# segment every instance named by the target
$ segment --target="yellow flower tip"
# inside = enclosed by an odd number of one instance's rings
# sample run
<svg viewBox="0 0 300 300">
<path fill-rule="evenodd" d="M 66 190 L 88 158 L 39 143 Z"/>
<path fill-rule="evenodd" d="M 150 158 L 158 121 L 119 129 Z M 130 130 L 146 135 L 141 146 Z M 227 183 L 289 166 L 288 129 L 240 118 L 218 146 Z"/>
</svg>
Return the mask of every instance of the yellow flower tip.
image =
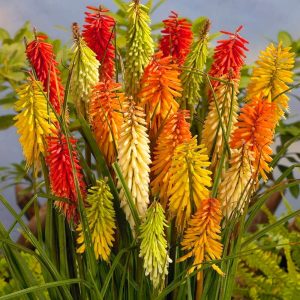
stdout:
<svg viewBox="0 0 300 300">
<path fill-rule="evenodd" d="M 118 161 L 122 173 L 130 191 L 136 208 L 139 215 L 142 219 L 144 217 L 149 203 L 149 187 L 150 179 L 149 175 L 150 169 L 149 165 L 151 164 L 149 142 L 146 125 L 145 116 L 143 109 L 133 103 L 123 103 L 124 119 L 120 131 L 118 155 Z M 123 189 L 121 187 L 121 183 L 118 181 L 118 187 L 121 188 L 120 192 L 121 206 L 124 210 L 127 219 L 132 229 L 134 228 L 134 220 Z"/>
<path fill-rule="evenodd" d="M 45 153 L 45 138 L 52 133 L 52 129 L 54 128 L 53 123 L 55 119 L 53 112 L 48 112 L 48 107 L 47 100 L 43 93 L 43 86 L 41 82 L 30 79 L 19 88 L 17 89 L 18 99 L 15 104 L 15 109 L 18 113 L 14 118 L 17 131 L 20 136 L 20 141 L 26 161 L 27 168 L 34 166 L 35 175 L 36 175 L 40 167 L 39 155 Z"/>
<path fill-rule="evenodd" d="M 157 202 L 153 202 L 151 206 L 147 210 L 144 221 L 140 227 L 140 240 L 141 240 L 139 256 L 143 258 L 144 262 L 145 275 L 150 277 L 150 279 L 155 289 L 161 288 L 163 287 L 165 278 L 168 273 L 168 267 L 170 262 L 173 262 L 169 257 L 167 247 L 167 242 L 165 234 L 165 227 L 167 227 L 164 211 L 161 205 Z"/>
<path fill-rule="evenodd" d="M 197 137 L 194 137 L 193 139 L 177 146 L 173 157 L 170 169 L 170 188 L 168 192 L 169 198 L 169 210 L 172 216 L 175 216 L 176 220 L 176 226 L 179 232 L 182 232 L 193 211 L 194 206 L 197 210 L 201 205 L 201 201 L 209 196 L 209 192 L 208 188 L 212 186 L 211 177 L 212 172 L 207 169 L 210 164 L 204 145 L 197 145 Z"/>
<path fill-rule="evenodd" d="M 189 271 L 191 274 L 195 269 L 199 270 L 203 267 L 203 263 L 213 260 L 217 260 L 221 259 L 223 248 L 220 235 L 221 229 L 220 224 L 222 217 L 220 200 L 213 198 L 203 199 L 200 207 L 188 222 L 188 226 L 185 232 L 181 243 L 182 249 L 188 251 L 186 255 L 180 258 L 178 261 L 184 261 L 190 257 L 194 258 L 192 266 Z M 212 268 L 218 272 L 221 276 L 225 275 L 217 265 L 213 264 Z M 196 275 L 200 278 L 200 272 Z"/>
<path fill-rule="evenodd" d="M 88 195 L 86 201 L 86 212 L 89 226 L 96 259 L 100 258 L 105 261 L 108 261 L 114 240 L 114 231 L 116 227 L 115 220 L 115 213 L 112 201 L 113 197 L 108 186 L 105 181 L 101 179 L 102 180 L 97 180 L 96 186 L 91 187 L 88 192 Z M 85 252 L 86 247 L 83 233 L 82 224 L 80 223 L 76 230 L 78 232 L 77 243 L 79 246 L 76 253 L 81 253 Z"/>
</svg>

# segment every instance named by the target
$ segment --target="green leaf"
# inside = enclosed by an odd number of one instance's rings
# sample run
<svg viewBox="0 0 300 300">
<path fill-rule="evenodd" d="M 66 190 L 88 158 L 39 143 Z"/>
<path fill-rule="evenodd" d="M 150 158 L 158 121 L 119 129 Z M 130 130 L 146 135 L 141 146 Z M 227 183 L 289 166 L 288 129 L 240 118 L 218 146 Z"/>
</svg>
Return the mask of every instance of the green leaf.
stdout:
<svg viewBox="0 0 300 300">
<path fill-rule="evenodd" d="M 29 288 L 24 289 L 10 294 L 0 297 L 0 300 L 17 299 L 22 296 L 31 293 L 36 293 L 50 288 L 62 286 L 65 286 L 77 283 L 82 283 L 89 287 L 89 285 L 87 282 L 80 279 L 66 279 L 68 280 L 63 280 L 52 282 L 46 283 L 41 285 L 33 286 Z"/>
<path fill-rule="evenodd" d="M 0 28 L 0 40 L 3 41 L 5 39 L 9 39 L 10 37 L 9 33 L 3 28 Z"/>
<path fill-rule="evenodd" d="M 292 213 L 280 219 L 274 223 L 271 224 L 267 226 L 263 229 L 253 234 L 247 239 L 243 242 L 242 247 L 246 247 L 248 245 L 252 242 L 256 240 L 274 229 L 278 226 L 285 223 L 286 222 L 290 219 L 300 214 L 300 210 L 297 210 Z"/>
<path fill-rule="evenodd" d="M 288 47 L 292 45 L 293 40 L 291 36 L 288 32 L 284 31 L 280 31 L 278 34 L 278 42 L 280 42 L 281 41 L 284 47 Z"/>
<path fill-rule="evenodd" d="M 9 128 L 10 127 L 14 124 L 14 120 L 12 119 L 16 116 L 11 114 L 10 114 L 8 115 L 0 116 L 0 130 L 4 130 Z"/>
<path fill-rule="evenodd" d="M 291 186 L 289 189 L 289 190 L 293 196 L 293 197 L 297 199 L 299 195 L 300 191 L 299 185 L 293 185 L 295 186 Z"/>
</svg>

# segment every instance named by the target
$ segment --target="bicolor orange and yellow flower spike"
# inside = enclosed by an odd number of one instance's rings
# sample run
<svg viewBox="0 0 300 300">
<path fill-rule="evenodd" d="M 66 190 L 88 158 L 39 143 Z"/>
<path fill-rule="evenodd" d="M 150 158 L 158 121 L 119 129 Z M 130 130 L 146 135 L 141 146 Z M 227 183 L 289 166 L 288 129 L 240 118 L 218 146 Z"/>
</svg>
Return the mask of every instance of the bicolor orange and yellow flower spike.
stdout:
<svg viewBox="0 0 300 300">
<path fill-rule="evenodd" d="M 260 173 L 264 180 L 267 180 L 267 175 L 271 170 L 268 164 L 272 161 L 271 155 L 272 153 L 270 146 L 273 142 L 275 128 L 277 123 L 275 110 L 275 104 L 265 101 L 262 99 L 253 99 L 252 101 L 247 103 L 241 110 L 235 130 L 232 136 L 232 139 L 230 144 L 232 149 L 239 149 L 246 145 L 253 154 L 253 169 L 256 176 Z"/>
<path fill-rule="evenodd" d="M 168 201 L 168 192 L 170 180 L 170 173 L 169 171 L 174 153 L 177 145 L 181 144 L 190 140 L 192 136 L 190 130 L 190 123 L 186 122 L 189 117 L 189 111 L 183 110 L 179 110 L 178 112 L 170 116 L 164 126 L 162 131 L 158 137 L 156 145 L 154 149 L 154 157 L 151 169 L 153 180 L 151 181 L 152 195 L 159 195 L 160 202 L 165 209 Z"/>
<path fill-rule="evenodd" d="M 201 269 L 204 262 L 208 262 L 212 260 L 217 260 L 221 259 L 223 248 L 221 241 L 221 229 L 220 224 L 222 217 L 219 200 L 214 198 L 203 199 L 201 205 L 189 221 L 188 226 L 184 234 L 183 241 L 181 242 L 182 250 L 189 252 L 178 260 L 180 262 L 192 257 L 193 259 L 193 265 L 189 271 L 190 273 L 197 269 Z M 224 276 L 224 274 L 220 268 L 215 264 L 211 264 L 212 268 L 217 271 L 220 275 Z M 200 278 L 200 272 L 198 272 L 197 277 Z"/>
<path fill-rule="evenodd" d="M 110 81 L 97 83 L 92 92 L 89 111 L 90 113 L 90 120 L 97 143 L 107 162 L 110 166 L 116 159 L 118 142 L 119 133 L 123 118 L 121 110 L 121 106 L 125 98 L 124 94 L 121 90 L 121 84 Z"/>
</svg>

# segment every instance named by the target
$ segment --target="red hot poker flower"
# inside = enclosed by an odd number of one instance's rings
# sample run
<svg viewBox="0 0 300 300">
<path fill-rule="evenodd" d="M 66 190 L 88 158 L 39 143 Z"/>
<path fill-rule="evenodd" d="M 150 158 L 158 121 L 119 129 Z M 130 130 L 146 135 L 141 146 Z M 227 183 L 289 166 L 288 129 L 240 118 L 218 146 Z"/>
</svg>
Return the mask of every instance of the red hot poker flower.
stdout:
<svg viewBox="0 0 300 300">
<path fill-rule="evenodd" d="M 55 59 L 55 55 L 53 51 L 53 46 L 45 41 L 48 37 L 44 35 L 38 35 L 35 39 L 26 46 L 26 54 L 29 61 L 35 71 L 39 81 L 43 82 L 44 92 L 49 93 L 49 99 L 54 108 L 59 115 L 61 111 L 61 105 L 63 101 L 64 97 L 64 89 L 61 80 L 60 76 L 60 72 L 57 67 L 58 64 Z"/>
<path fill-rule="evenodd" d="M 272 159 L 270 155 L 272 154 L 272 150 L 270 146 L 273 142 L 274 132 L 276 125 L 276 107 L 274 103 L 270 103 L 261 99 L 254 98 L 252 101 L 247 103 L 241 110 L 240 115 L 236 124 L 236 128 L 233 134 L 231 142 L 231 148 L 236 149 L 241 149 L 245 143 L 253 155 L 254 160 L 253 163 L 253 172 L 256 176 L 260 172 L 264 180 L 268 179 L 266 173 L 270 172 L 271 168 L 267 165 Z"/>
<path fill-rule="evenodd" d="M 102 7 L 96 8 L 91 6 L 86 7 L 93 12 L 85 12 L 86 15 L 84 29 L 82 34 L 84 39 L 89 47 L 95 52 L 99 61 L 101 65 L 100 68 L 99 77 L 100 81 L 104 81 L 110 79 L 114 76 L 115 68 L 114 64 L 115 54 L 115 48 L 113 44 L 114 36 L 113 32 L 115 24 L 115 20 L 110 16 L 106 13 L 110 11 Z"/>
<path fill-rule="evenodd" d="M 218 41 L 218 45 L 215 49 L 213 59 L 213 63 L 210 70 L 209 75 L 218 78 L 231 76 L 231 78 L 239 78 L 239 74 L 242 67 L 244 63 L 245 56 L 245 51 L 249 51 L 248 50 L 245 45 L 248 44 L 248 41 L 240 36 L 239 32 L 242 30 L 243 26 L 241 26 L 236 29 L 235 33 L 225 31 L 221 31 L 221 33 L 228 35 L 228 39 Z M 214 86 L 218 86 L 218 82 L 214 82 Z"/>
<path fill-rule="evenodd" d="M 71 162 L 67 142 L 65 135 L 61 133 L 59 129 L 53 130 L 53 135 L 47 138 L 47 150 L 48 154 L 46 158 L 46 161 L 49 168 L 49 172 L 51 188 L 54 195 L 60 197 L 69 199 L 70 203 L 59 201 L 55 202 L 56 206 L 60 208 L 66 217 L 68 221 L 73 220 L 76 224 L 78 220 L 78 215 L 76 209 L 78 198 L 76 191 Z M 78 154 L 76 150 L 76 139 L 70 136 L 70 141 L 72 148 L 72 154 L 77 176 L 82 196 L 84 196 L 86 187 L 83 178 L 81 167 L 79 163 Z"/>
<path fill-rule="evenodd" d="M 193 41 L 193 33 L 191 29 L 192 24 L 184 18 L 178 18 L 178 14 L 172 10 L 169 18 L 163 21 L 164 25 L 164 29 L 162 31 L 163 38 L 160 41 L 159 49 L 163 51 L 164 56 L 172 56 L 175 61 L 178 65 L 182 65 L 184 62 L 186 57 L 190 51 L 190 48 Z"/>
</svg>

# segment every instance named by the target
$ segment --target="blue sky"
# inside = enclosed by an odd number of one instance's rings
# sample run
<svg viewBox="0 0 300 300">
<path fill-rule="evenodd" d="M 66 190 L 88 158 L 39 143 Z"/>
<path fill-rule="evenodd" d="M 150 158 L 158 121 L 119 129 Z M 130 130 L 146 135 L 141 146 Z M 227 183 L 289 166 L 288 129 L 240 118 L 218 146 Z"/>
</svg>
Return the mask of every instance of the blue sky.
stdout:
<svg viewBox="0 0 300 300">
<path fill-rule="evenodd" d="M 193 20 L 200 16 L 207 16 L 212 21 L 212 33 L 221 30 L 233 31 L 240 25 L 244 25 L 243 36 L 249 40 L 249 51 L 247 61 L 251 63 L 256 59 L 260 49 L 263 50 L 271 39 L 276 39 L 278 31 L 283 30 L 290 32 L 295 39 L 300 38 L 299 24 L 300 0 L 287 0 L 283 2 L 282 0 L 208 0 L 167 0 L 153 16 L 154 23 L 160 21 L 168 16 L 171 10 L 176 11 L 179 15 L 187 17 Z M 60 38 L 65 41 L 69 41 L 71 36 L 70 29 L 72 22 L 76 21 L 82 24 L 86 5 L 92 5 L 97 6 L 101 4 L 112 10 L 116 9 L 114 2 L 105 0 L 100 2 L 92 0 L 88 1 L 70 0 L 0 0 L 0 27 L 6 28 L 10 33 L 14 33 L 25 21 L 30 20 L 33 26 L 47 33 L 53 38 Z M 14 127 L 8 130 L 10 131 L 0 132 L 0 166 L 7 165 L 13 162 L 19 162 L 22 158 L 22 153 Z M 7 226 L 13 220 L 4 213 L 2 208 L 0 208 L 0 217 Z M 14 204 L 14 198 L 13 191 L 10 189 L 4 193 Z M 58 25 L 66 28 L 66 30 L 58 29 Z M 0 108 L 0 115 L 4 113 Z M 147 2 L 142 0 L 143 3 Z"/>
<path fill-rule="evenodd" d="M 279 30 L 287 30 L 296 38 L 300 38 L 299 27 L 300 0 L 289 0 L 287 1 L 277 0 L 190 0 L 167 0 L 154 15 L 154 21 L 158 21 L 166 18 L 171 10 L 177 11 L 180 15 L 193 19 L 202 16 L 206 16 L 210 18 L 212 23 L 212 31 L 227 30 L 233 30 L 241 24 L 245 26 L 243 34 L 250 42 L 249 47 L 251 51 L 248 55 L 248 61 L 253 62 L 257 56 L 260 49 L 265 47 L 269 39 L 275 39 Z M 66 40 L 70 37 L 70 33 L 59 29 L 54 26 L 64 26 L 69 32 L 70 24 L 75 21 L 82 24 L 86 5 L 97 5 L 101 4 L 113 10 L 117 9 L 114 2 L 106 0 L 102 1 L 56 0 L 0 0 L 0 27 L 5 27 L 11 32 L 15 32 L 26 20 L 30 20 L 33 25 L 52 36 Z M 142 0 L 143 3 L 147 2 Z"/>
</svg>

